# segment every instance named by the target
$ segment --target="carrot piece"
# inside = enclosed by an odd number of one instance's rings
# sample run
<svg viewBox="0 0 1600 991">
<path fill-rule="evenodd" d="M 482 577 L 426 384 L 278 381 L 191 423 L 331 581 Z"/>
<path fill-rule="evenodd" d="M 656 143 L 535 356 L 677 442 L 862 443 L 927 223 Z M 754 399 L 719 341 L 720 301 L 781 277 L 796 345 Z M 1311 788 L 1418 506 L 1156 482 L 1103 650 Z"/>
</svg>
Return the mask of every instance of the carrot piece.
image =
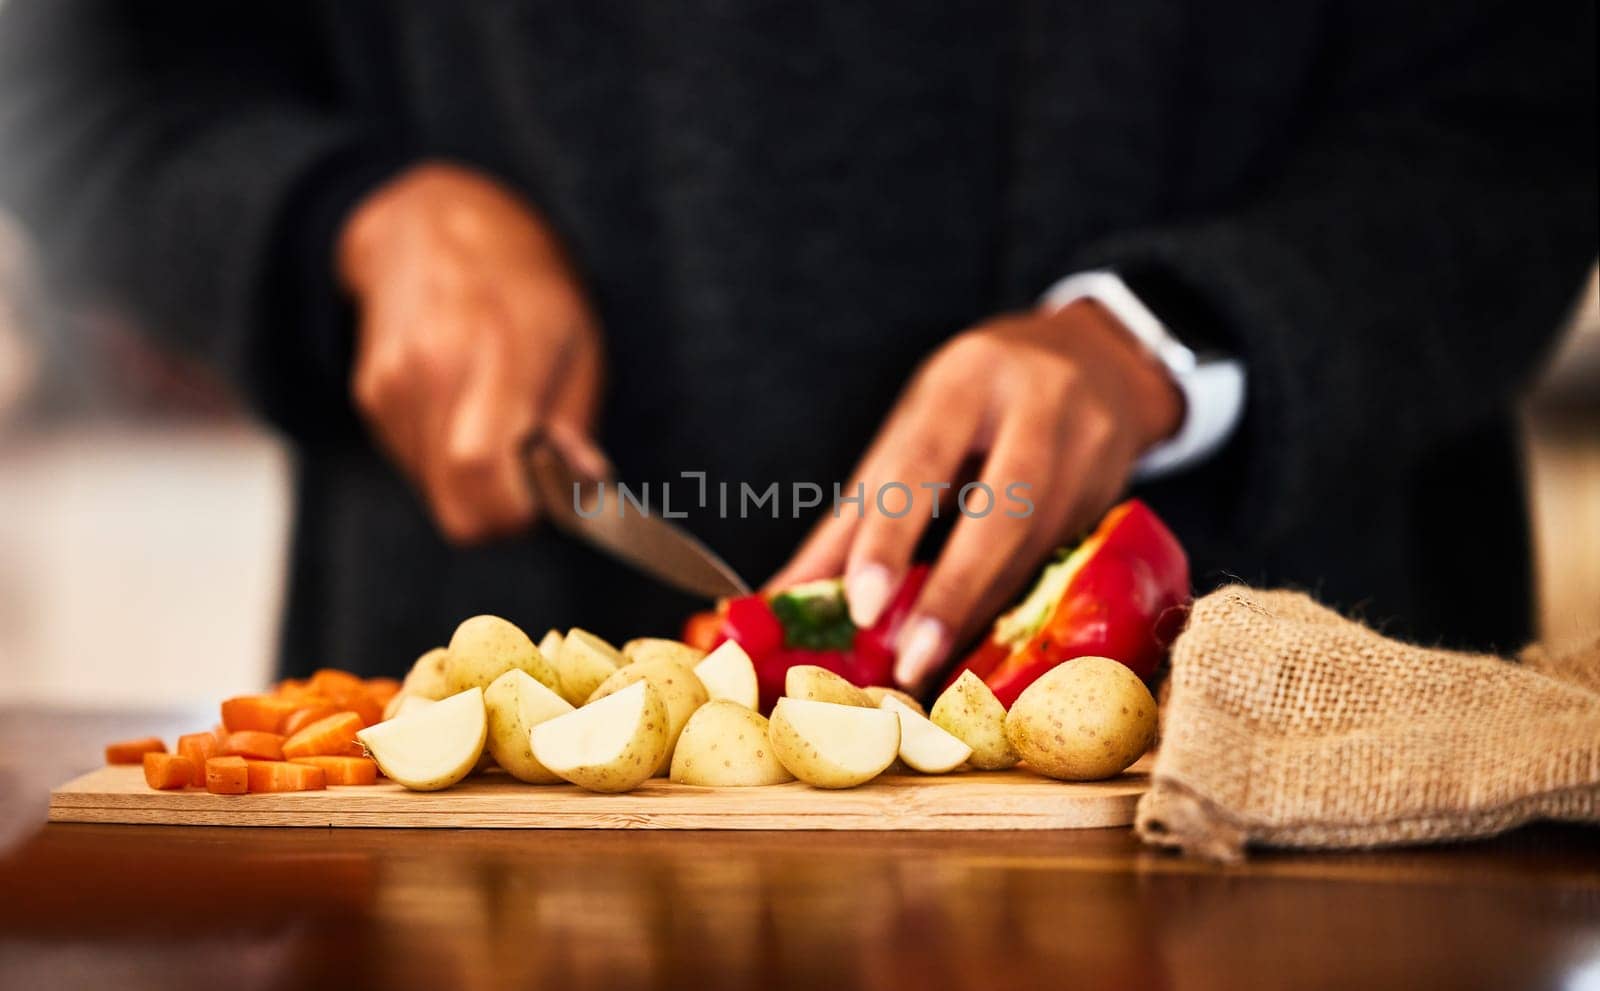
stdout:
<svg viewBox="0 0 1600 991">
<path fill-rule="evenodd" d="M 283 735 L 292 736 L 304 727 L 329 716 L 334 715 L 344 710 L 331 704 L 318 704 L 306 706 L 296 710 L 285 719 L 281 730 Z"/>
<path fill-rule="evenodd" d="M 349 672 L 330 668 L 316 670 L 308 682 L 308 687 L 315 692 L 337 698 L 343 695 L 365 692 L 365 682 L 360 677 Z"/>
<path fill-rule="evenodd" d="M 148 752 L 143 755 L 143 770 L 146 781 L 151 788 L 161 790 L 180 789 L 190 784 L 193 779 L 194 765 L 188 757 L 160 752 Z"/>
<path fill-rule="evenodd" d="M 243 794 L 248 791 L 249 777 L 247 761 L 243 757 L 235 756 L 219 756 L 210 758 L 205 762 L 205 786 L 207 791 L 214 794 Z"/>
<path fill-rule="evenodd" d="M 279 734 L 259 731 L 238 731 L 229 735 L 221 750 L 223 755 L 235 755 L 252 759 L 280 761 L 284 758 L 284 747 L 285 737 Z"/>
<path fill-rule="evenodd" d="M 347 711 L 322 719 L 303 728 L 283 744 L 283 757 L 301 757 L 343 754 L 356 739 L 356 733 L 363 728 L 361 717 L 354 712 Z"/>
<path fill-rule="evenodd" d="M 287 698 L 299 698 L 309 690 L 305 679 L 282 679 L 274 685 L 272 693 L 277 696 Z"/>
<path fill-rule="evenodd" d="M 186 734 L 179 737 L 177 748 L 179 754 L 189 759 L 192 765 L 192 784 L 196 787 L 205 787 L 205 763 L 209 758 L 220 755 L 221 745 L 213 733 L 207 732 Z"/>
<path fill-rule="evenodd" d="M 278 732 L 283 720 L 301 705 L 297 701 L 269 696 L 242 696 L 225 700 L 221 705 L 221 715 L 223 724 L 230 733 L 246 731 Z"/>
<path fill-rule="evenodd" d="M 333 756 L 292 757 L 290 762 L 322 768 L 327 785 L 372 785 L 376 783 L 377 775 L 376 761 L 363 757 Z"/>
<path fill-rule="evenodd" d="M 365 690 L 367 695 L 380 705 L 384 705 L 401 690 L 402 684 L 398 679 L 383 677 L 366 679 Z"/>
<path fill-rule="evenodd" d="M 383 705 L 377 701 L 363 689 L 354 691 L 338 692 L 333 695 L 333 701 L 341 711 L 356 712 L 361 719 L 363 726 L 370 726 L 382 720 Z"/>
<path fill-rule="evenodd" d="M 106 764 L 140 764 L 145 753 L 166 753 L 165 743 L 157 737 L 150 737 L 111 743 L 105 747 Z"/>
<path fill-rule="evenodd" d="M 326 789 L 326 777 L 322 768 L 290 762 L 247 760 L 248 786 L 250 792 L 288 792 Z"/>
</svg>

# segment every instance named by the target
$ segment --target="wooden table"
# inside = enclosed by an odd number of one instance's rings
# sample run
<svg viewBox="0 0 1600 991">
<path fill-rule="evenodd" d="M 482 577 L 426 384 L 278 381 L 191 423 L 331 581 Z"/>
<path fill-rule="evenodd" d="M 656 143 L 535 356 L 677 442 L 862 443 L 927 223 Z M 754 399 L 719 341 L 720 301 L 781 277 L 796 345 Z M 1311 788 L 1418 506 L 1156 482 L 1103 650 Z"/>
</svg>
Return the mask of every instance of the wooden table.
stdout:
<svg viewBox="0 0 1600 991">
<path fill-rule="evenodd" d="M 1261 855 L 1239 868 L 1215 868 L 1144 850 L 1125 829 L 1048 833 L 676 833 L 273 829 L 41 825 L 47 787 L 97 763 L 99 745 L 116 735 L 174 732 L 205 723 L 204 715 L 0 711 L 0 988 L 424 988 L 959 988 L 1471 988 L 1600 988 L 1600 833 L 1546 825 L 1474 845 L 1347 855 Z"/>
</svg>

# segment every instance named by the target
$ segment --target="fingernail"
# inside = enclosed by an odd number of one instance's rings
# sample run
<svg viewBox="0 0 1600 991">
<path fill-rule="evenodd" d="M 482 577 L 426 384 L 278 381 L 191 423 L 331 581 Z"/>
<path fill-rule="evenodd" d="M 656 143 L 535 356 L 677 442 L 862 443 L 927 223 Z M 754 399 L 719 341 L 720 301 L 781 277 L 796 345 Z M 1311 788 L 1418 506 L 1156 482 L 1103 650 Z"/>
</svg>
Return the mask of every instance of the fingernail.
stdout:
<svg viewBox="0 0 1600 991">
<path fill-rule="evenodd" d="M 877 564 L 867 564 L 852 571 L 846 578 L 845 591 L 851 620 L 859 628 L 871 628 L 878 620 L 891 596 L 890 577 L 886 568 Z"/>
<path fill-rule="evenodd" d="M 927 617 L 919 617 L 908 623 L 899 640 L 899 653 L 895 669 L 895 680 L 903 686 L 916 686 L 940 662 L 946 649 L 947 635 L 943 622 Z"/>
</svg>

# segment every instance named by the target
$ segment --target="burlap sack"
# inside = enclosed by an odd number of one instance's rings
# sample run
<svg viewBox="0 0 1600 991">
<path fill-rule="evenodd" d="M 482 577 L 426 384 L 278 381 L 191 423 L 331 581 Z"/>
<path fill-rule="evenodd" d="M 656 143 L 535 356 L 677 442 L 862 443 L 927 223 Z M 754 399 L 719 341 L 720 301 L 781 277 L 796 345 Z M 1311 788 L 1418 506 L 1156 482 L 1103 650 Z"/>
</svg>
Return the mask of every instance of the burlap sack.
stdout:
<svg viewBox="0 0 1600 991">
<path fill-rule="evenodd" d="M 1600 823 L 1600 641 L 1577 655 L 1553 658 L 1532 650 L 1523 663 L 1400 643 L 1318 605 L 1303 594 L 1232 586 L 1197 600 L 1186 629 L 1175 645 L 1161 741 L 1150 791 L 1139 804 L 1136 827 L 1143 840 L 1216 860 L 1238 860 L 1247 844 L 1310 848 L 1346 848 L 1482 837 L 1537 819 Z"/>
</svg>

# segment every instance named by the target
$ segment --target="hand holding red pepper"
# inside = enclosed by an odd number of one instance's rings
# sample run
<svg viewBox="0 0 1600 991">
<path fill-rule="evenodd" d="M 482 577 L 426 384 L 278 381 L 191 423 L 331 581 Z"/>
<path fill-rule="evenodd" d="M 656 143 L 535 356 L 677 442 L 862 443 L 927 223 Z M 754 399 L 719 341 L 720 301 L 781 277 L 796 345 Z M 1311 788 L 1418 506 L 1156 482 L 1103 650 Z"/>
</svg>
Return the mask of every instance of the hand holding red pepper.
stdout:
<svg viewBox="0 0 1600 991">
<path fill-rule="evenodd" d="M 998 507 L 983 518 L 965 517 L 957 523 L 898 638 L 897 682 L 915 689 L 936 673 L 954 645 L 971 636 L 1013 596 L 1053 550 L 1087 528 L 1118 497 L 1139 454 L 1176 431 L 1182 420 L 1182 397 L 1163 368 L 1098 304 L 1085 300 L 1051 313 L 1042 311 L 998 317 L 957 337 L 934 354 L 917 373 L 855 472 L 848 489 L 861 482 L 871 494 L 888 482 L 901 482 L 913 492 L 910 511 L 895 519 L 873 509 L 827 516 L 786 568 L 768 584 L 773 589 L 844 573 L 851 616 L 860 627 L 872 627 L 901 587 L 939 495 L 946 500 L 940 511 L 950 514 L 965 462 L 982 459 L 978 477 L 999 497 L 1013 482 L 1027 483 L 1034 512 L 1023 518 L 1009 516 Z M 922 484 L 943 482 L 953 487 L 937 491 Z"/>
</svg>

